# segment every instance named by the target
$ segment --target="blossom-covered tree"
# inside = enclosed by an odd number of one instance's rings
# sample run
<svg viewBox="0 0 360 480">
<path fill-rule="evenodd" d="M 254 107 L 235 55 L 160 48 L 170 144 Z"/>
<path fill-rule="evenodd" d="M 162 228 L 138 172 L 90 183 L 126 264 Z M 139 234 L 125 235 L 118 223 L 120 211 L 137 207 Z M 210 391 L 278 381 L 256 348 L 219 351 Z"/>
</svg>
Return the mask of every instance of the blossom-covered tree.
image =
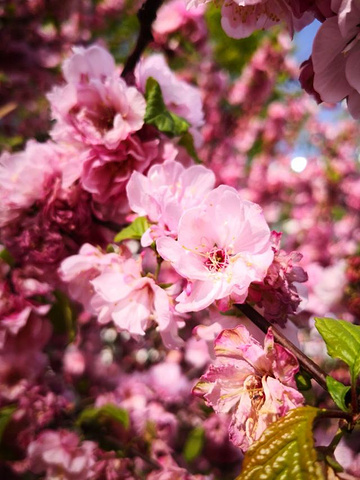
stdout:
<svg viewBox="0 0 360 480">
<path fill-rule="evenodd" d="M 234 0 L 230 1 L 172 0 L 166 1 L 80 0 L 59 6 L 53 2 L 11 2 L 0 8 L 4 53 L 0 55 L 1 74 L 0 117 L 3 121 L 0 137 L 5 148 L 0 157 L 0 477 L 6 479 L 72 479 L 228 480 L 238 478 L 354 479 L 360 476 L 357 430 L 359 422 L 360 254 L 358 126 L 342 107 L 320 106 L 306 93 L 312 94 L 318 103 L 346 101 L 351 117 L 358 118 L 357 52 L 359 5 L 353 0 Z M 294 34 L 316 19 L 320 22 L 311 57 L 299 67 L 292 53 Z"/>
</svg>

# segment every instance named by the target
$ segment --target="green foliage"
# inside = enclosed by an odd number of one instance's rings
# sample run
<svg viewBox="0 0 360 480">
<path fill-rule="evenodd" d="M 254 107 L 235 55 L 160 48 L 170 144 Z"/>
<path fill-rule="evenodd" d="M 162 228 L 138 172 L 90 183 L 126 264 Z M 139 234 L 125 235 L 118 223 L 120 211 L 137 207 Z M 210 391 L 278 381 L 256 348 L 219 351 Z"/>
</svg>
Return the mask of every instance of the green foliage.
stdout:
<svg viewBox="0 0 360 480">
<path fill-rule="evenodd" d="M 84 409 L 80 414 L 77 420 L 77 424 L 80 426 L 84 424 L 94 423 L 98 424 L 102 424 L 110 420 L 120 423 L 126 430 L 129 426 L 129 416 L 127 411 L 116 406 L 112 404 L 107 404 L 99 408 L 93 407 L 89 407 Z"/>
<path fill-rule="evenodd" d="M 326 480 L 321 465 L 317 460 L 317 453 L 314 447 L 312 428 L 313 422 L 320 410 L 309 406 L 293 409 L 287 415 L 271 425 L 263 434 L 258 441 L 254 443 L 246 453 L 243 464 L 243 470 L 236 480 L 310 480 Z"/>
<path fill-rule="evenodd" d="M 4 248 L 4 249 L 0 251 L 0 259 L 6 263 L 10 266 L 13 267 L 15 262 L 14 259 L 8 250 Z"/>
<path fill-rule="evenodd" d="M 296 374 L 295 378 L 297 386 L 297 388 L 301 391 L 305 391 L 310 389 L 311 387 L 311 378 L 309 374 L 306 373 L 308 372 L 303 371 Z"/>
<path fill-rule="evenodd" d="M 213 48 L 213 54 L 216 61 L 220 66 L 227 70 L 230 74 L 238 76 L 244 67 L 248 62 L 265 37 L 270 35 L 267 32 L 259 31 L 253 33 L 250 37 L 243 39 L 234 39 L 229 37 L 223 30 L 221 26 L 221 12 L 219 7 L 212 5 L 208 8 L 205 16 L 210 38 Z"/>
<path fill-rule="evenodd" d="M 194 141 L 192 135 L 188 132 L 186 132 L 181 138 L 179 142 L 179 145 L 183 146 L 186 150 L 190 157 L 197 163 L 202 163 L 201 159 L 199 158 L 194 145 Z"/>
<path fill-rule="evenodd" d="M 3 441 L 4 434 L 11 420 L 13 414 L 16 410 L 16 406 L 9 405 L 0 409 L 0 461 L 10 461 L 18 459 L 18 452 L 14 451 L 14 449 L 8 445 L 6 441 Z"/>
<path fill-rule="evenodd" d="M 350 368 L 352 383 L 355 384 L 360 371 L 360 326 L 355 325 L 343 320 L 328 318 L 315 318 L 315 325 L 320 334 L 323 338 L 327 346 L 327 350 L 329 355 L 334 358 L 337 358 L 345 362 Z"/>
<path fill-rule="evenodd" d="M 135 45 L 139 29 L 139 23 L 134 6 L 134 2 L 126 2 L 129 3 L 120 18 L 116 15 L 107 17 L 107 20 L 104 25 L 100 25 L 100 28 L 92 30 L 92 37 L 94 41 L 100 38 L 104 39 L 114 57 L 117 64 L 124 64 L 130 53 L 133 49 Z"/>
<path fill-rule="evenodd" d="M 189 434 L 186 442 L 184 448 L 183 453 L 184 457 L 187 462 L 191 462 L 197 458 L 201 453 L 203 449 L 205 437 L 204 433 L 204 429 L 201 427 L 195 427 Z"/>
<path fill-rule="evenodd" d="M 150 225 L 145 217 L 138 217 L 128 226 L 123 229 L 115 236 L 114 241 L 119 242 L 130 239 L 140 240 L 142 236 L 149 227 Z"/>
<path fill-rule="evenodd" d="M 154 78 L 150 77 L 147 79 L 145 96 L 147 101 L 145 117 L 144 120 L 146 124 L 153 125 L 160 131 L 164 133 L 170 137 L 179 136 L 187 133 L 190 124 L 184 119 L 173 113 L 168 110 L 164 102 L 160 85 Z"/>
<path fill-rule="evenodd" d="M 351 388 L 350 386 L 346 386 L 332 377 L 328 375 L 326 379 L 327 388 L 332 398 L 335 403 L 340 409 L 344 411 L 348 411 L 349 409 L 346 404 L 346 397 Z"/>
<path fill-rule="evenodd" d="M 15 412 L 16 408 L 15 406 L 7 406 L 0 409 L 0 443 L 1 443 L 3 435 L 6 429 L 6 428 L 10 421 L 13 413 Z"/>
<path fill-rule="evenodd" d="M 56 300 L 49 312 L 49 317 L 52 323 L 54 330 L 56 334 L 66 334 L 70 343 L 74 340 L 76 333 L 76 317 L 75 313 L 67 296 L 63 293 L 59 291 L 55 291 L 54 293 Z"/>
</svg>

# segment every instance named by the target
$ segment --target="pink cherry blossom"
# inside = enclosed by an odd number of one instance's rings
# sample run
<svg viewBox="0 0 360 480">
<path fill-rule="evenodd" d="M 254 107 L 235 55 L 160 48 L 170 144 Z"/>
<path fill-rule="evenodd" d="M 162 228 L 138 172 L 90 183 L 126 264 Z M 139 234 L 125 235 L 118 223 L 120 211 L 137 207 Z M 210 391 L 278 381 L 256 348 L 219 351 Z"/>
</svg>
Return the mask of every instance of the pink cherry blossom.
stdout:
<svg viewBox="0 0 360 480">
<path fill-rule="evenodd" d="M 153 278 L 141 275 L 141 263 L 131 258 L 123 263 L 118 271 L 103 273 L 91 281 L 95 294 L 91 301 L 92 307 L 98 315 L 98 323 L 105 324 L 112 320 L 119 331 L 124 330 L 135 336 L 144 335 L 146 330 L 155 322 L 165 344 L 170 348 L 177 347 L 182 344 L 182 340 L 177 335 L 177 324 L 171 309 L 170 299 L 164 289 L 157 285 Z"/>
<path fill-rule="evenodd" d="M 199 396 L 203 396 L 208 406 L 212 406 L 217 413 L 231 413 L 232 419 L 229 429 L 231 441 L 245 451 L 255 441 L 259 438 L 268 425 L 285 415 L 289 410 L 302 405 L 304 401 L 303 397 L 297 390 L 294 376 L 298 370 L 298 363 L 295 357 L 280 345 L 274 344 L 273 335 L 270 328 L 265 338 L 263 349 L 242 324 L 234 329 L 222 331 L 215 341 L 216 364 L 211 365 L 194 388 L 194 393 Z"/>
<path fill-rule="evenodd" d="M 119 223 L 123 220 L 124 215 L 129 213 L 129 207 L 126 195 L 126 186 L 133 171 L 137 171 L 141 172 L 146 171 L 150 164 L 158 158 L 158 139 L 150 138 L 140 138 L 137 134 L 127 136 L 127 139 L 121 142 L 116 150 L 109 150 L 102 148 L 92 148 L 84 154 L 85 158 L 81 175 L 81 183 L 83 188 L 92 194 L 94 209 L 97 216 L 102 219 L 112 220 Z"/>
<path fill-rule="evenodd" d="M 307 274 L 299 264 L 303 254 L 295 251 L 288 254 L 283 250 L 280 249 L 280 244 L 281 234 L 273 231 L 271 235 L 274 253 L 274 258 L 272 263 L 269 268 L 266 276 L 261 284 L 256 283 L 252 285 L 249 292 L 249 296 L 256 304 L 264 309 L 264 315 L 269 321 L 276 322 L 283 326 L 286 321 L 288 315 L 294 314 L 297 310 L 302 300 L 298 290 L 298 284 L 306 282 L 308 278 Z"/>
<path fill-rule="evenodd" d="M 203 15 L 205 11 L 201 7 L 190 12 L 186 7 L 184 0 L 173 0 L 163 5 L 159 10 L 155 21 L 152 26 L 154 32 L 157 37 L 178 31 L 187 21 L 192 20 L 199 22 L 199 17 Z"/>
<path fill-rule="evenodd" d="M 150 221 L 155 224 L 143 235 L 142 246 L 150 245 L 156 237 L 167 235 L 176 236 L 180 218 L 184 211 L 199 204 L 205 195 L 215 186 L 215 176 L 212 171 L 200 165 L 192 166 L 186 169 L 179 163 L 175 161 L 167 161 L 163 164 L 151 166 L 146 176 L 138 172 L 134 171 L 127 185 L 127 192 L 130 208 L 140 216 L 147 216 Z"/>
<path fill-rule="evenodd" d="M 5 152 L 0 156 L 0 226 L 3 226 L 20 215 L 22 211 L 28 208 L 46 195 L 49 181 L 58 171 L 57 162 L 59 158 L 59 150 L 57 146 L 51 142 L 42 144 L 35 141 L 29 141 L 24 151 L 12 154 Z"/>
<path fill-rule="evenodd" d="M 241 303 L 246 299 L 250 282 L 263 280 L 274 256 L 270 241 L 270 231 L 259 206 L 253 203 L 242 200 L 237 191 L 231 187 L 221 186 L 209 193 L 201 205 L 187 210 L 180 219 L 178 231 L 178 240 L 168 237 L 160 237 L 156 243 L 159 254 L 166 260 L 170 261 L 177 272 L 188 280 L 188 286 L 177 298 L 178 304 L 175 309 L 180 312 L 199 311 L 211 305 L 214 301 L 221 300 L 220 307 L 227 310 L 231 301 Z"/>
<path fill-rule="evenodd" d="M 35 473 L 45 473 L 45 479 L 50 480 L 56 478 L 61 478 L 65 480 L 85 480 L 93 478 L 92 468 L 95 462 L 94 458 L 95 442 L 86 441 L 79 445 L 79 438 L 75 433 L 64 430 L 57 431 L 51 430 L 45 430 L 40 434 L 36 440 L 31 443 L 28 448 L 28 454 L 31 465 L 31 470 Z"/>
<path fill-rule="evenodd" d="M 326 19 L 320 28 L 314 40 L 312 55 L 314 74 L 314 88 L 318 93 L 323 101 L 334 103 L 346 98 L 350 114 L 356 119 L 360 118 L 360 78 L 357 67 L 360 57 L 360 7 L 357 1 L 351 0 L 343 0 L 339 2 L 332 1 L 332 8 L 339 14 Z"/>
<path fill-rule="evenodd" d="M 126 251 L 124 256 L 114 253 L 104 254 L 100 249 L 88 244 L 84 244 L 77 255 L 73 255 L 64 259 L 59 268 L 59 275 L 63 282 L 67 283 L 69 287 L 71 297 L 84 305 L 89 312 L 94 312 L 90 303 L 95 293 L 90 281 L 98 276 L 103 272 L 116 270 L 120 268 L 126 257 Z"/>
<path fill-rule="evenodd" d="M 47 95 L 51 104 L 53 117 L 56 123 L 51 133 L 53 138 L 57 141 L 63 141 L 80 146 L 103 146 L 111 150 L 116 149 L 121 141 L 126 139 L 133 132 L 137 131 L 142 127 L 145 111 L 145 100 L 139 91 L 134 87 L 127 86 L 124 80 L 120 78 L 115 70 L 113 62 L 108 53 L 100 47 L 92 47 L 85 49 L 77 49 L 71 58 L 65 63 L 64 74 L 68 83 L 64 86 L 55 88 Z"/>
<path fill-rule="evenodd" d="M 301 1 L 289 2 L 285 2 L 277 0 L 233 0 L 227 1 L 223 0 L 219 2 L 222 6 L 221 12 L 222 16 L 221 23 L 224 30 L 228 36 L 238 39 L 248 37 L 256 30 L 267 29 L 280 23 L 285 23 L 291 35 L 293 35 L 295 30 L 300 30 L 313 20 L 313 15 L 301 7 Z M 207 3 L 212 0 L 188 0 L 188 8 L 202 4 Z"/>
</svg>

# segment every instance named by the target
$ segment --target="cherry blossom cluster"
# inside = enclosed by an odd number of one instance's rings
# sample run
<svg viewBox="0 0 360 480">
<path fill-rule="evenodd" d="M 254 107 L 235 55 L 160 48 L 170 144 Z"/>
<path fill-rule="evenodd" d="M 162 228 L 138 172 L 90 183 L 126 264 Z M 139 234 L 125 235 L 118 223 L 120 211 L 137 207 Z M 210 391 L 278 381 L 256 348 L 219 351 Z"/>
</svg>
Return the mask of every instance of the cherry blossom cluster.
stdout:
<svg viewBox="0 0 360 480">
<path fill-rule="evenodd" d="M 275 422 L 307 403 L 326 408 L 332 400 L 318 389 L 304 397 L 299 388 L 301 375 L 297 346 L 320 364 L 328 364 L 325 347 L 314 327 L 314 316 L 336 316 L 354 323 L 358 314 L 360 220 L 357 213 L 360 204 L 357 153 L 358 127 L 346 118 L 330 124 L 318 117 L 319 107 L 299 90 L 290 89 L 298 74 L 292 57 L 290 36 L 316 18 L 322 22 L 313 47 L 312 62 L 303 66 L 301 81 L 322 100 L 336 102 L 346 97 L 351 114 L 356 117 L 356 6 L 354 1 L 220 1 L 223 30 L 234 39 L 244 38 L 257 30 L 285 24 L 285 31 L 263 37 L 238 76 L 215 60 L 206 18 L 211 1 L 172 0 L 163 4 L 153 25 L 154 52 L 140 58 L 131 76 L 121 76 L 122 68 L 100 43 L 75 46 L 62 63 L 62 80 L 47 93 L 52 123 L 45 141 L 29 139 L 22 150 L 4 151 L 0 157 L 0 421 L 1 478 L 91 479 L 210 480 L 235 478 L 239 473 L 243 456 Z M 358 454 L 353 443 L 342 440 L 334 453 L 349 474 L 360 475 Z M 120 12 L 131 8 L 119 0 L 97 3 L 96 12 Z M 243 313 L 242 307 L 250 308 L 271 328 L 259 330 Z M 327 446 L 333 437 L 324 428 L 315 435 Z M 275 341 L 281 333 L 291 340 L 289 350 Z M 341 381 L 348 373 L 334 366 L 333 376 Z M 295 158 L 302 158 L 300 170 Z"/>
<path fill-rule="evenodd" d="M 249 37 L 255 30 L 268 29 L 275 25 L 284 24 L 291 36 L 316 19 L 323 22 L 315 38 L 311 57 L 303 63 L 300 78 L 303 88 L 308 92 L 314 95 L 318 102 L 336 103 L 346 98 L 350 114 L 357 120 L 360 116 L 360 89 L 356 66 L 358 57 L 358 44 L 360 12 L 358 3 L 354 0 L 310 1 L 305 2 L 301 1 L 255 0 L 232 0 L 228 1 L 215 2 L 221 4 L 221 26 L 230 37 L 238 39 Z M 187 0 L 187 8 L 193 8 L 212 0 Z"/>
</svg>

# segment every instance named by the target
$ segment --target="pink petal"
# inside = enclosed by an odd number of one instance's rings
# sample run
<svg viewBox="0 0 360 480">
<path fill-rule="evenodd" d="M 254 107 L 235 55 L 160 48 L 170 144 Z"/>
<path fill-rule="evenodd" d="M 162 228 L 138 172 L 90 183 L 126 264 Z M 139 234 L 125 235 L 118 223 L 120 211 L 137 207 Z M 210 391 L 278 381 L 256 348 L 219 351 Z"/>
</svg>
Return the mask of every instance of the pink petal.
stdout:
<svg viewBox="0 0 360 480">
<path fill-rule="evenodd" d="M 351 88 L 345 74 L 346 59 L 342 52 L 346 45 L 346 41 L 341 36 L 337 21 L 337 17 L 331 17 L 323 23 L 314 39 L 312 56 L 314 71 L 314 87 L 324 101 L 335 103 L 341 100 L 350 93 Z"/>
</svg>

